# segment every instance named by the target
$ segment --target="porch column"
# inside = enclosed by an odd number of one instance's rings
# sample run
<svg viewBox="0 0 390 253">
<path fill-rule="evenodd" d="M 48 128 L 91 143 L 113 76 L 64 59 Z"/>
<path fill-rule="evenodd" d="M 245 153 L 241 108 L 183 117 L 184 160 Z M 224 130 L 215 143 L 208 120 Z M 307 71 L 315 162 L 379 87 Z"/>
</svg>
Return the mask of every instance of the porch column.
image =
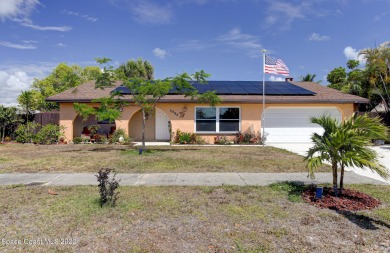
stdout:
<svg viewBox="0 0 390 253">
<path fill-rule="evenodd" d="M 115 120 L 116 128 L 117 129 L 124 129 L 128 136 L 130 136 L 129 127 L 129 122 L 134 113 L 136 113 L 139 109 L 139 107 L 135 106 L 126 106 L 128 107 L 124 107 L 120 117 L 119 119 Z"/>
<path fill-rule="evenodd" d="M 59 121 L 60 126 L 64 126 L 65 127 L 64 132 L 64 136 L 67 141 L 73 140 L 73 124 L 77 114 L 73 107 L 73 103 L 60 103 L 60 123 Z"/>
</svg>

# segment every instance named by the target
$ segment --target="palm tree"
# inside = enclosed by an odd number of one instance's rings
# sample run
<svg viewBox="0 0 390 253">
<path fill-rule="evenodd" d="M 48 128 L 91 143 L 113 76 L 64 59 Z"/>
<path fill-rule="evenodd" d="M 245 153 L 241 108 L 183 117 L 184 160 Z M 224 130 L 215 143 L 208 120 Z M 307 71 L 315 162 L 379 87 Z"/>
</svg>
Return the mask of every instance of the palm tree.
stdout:
<svg viewBox="0 0 390 253">
<path fill-rule="evenodd" d="M 303 76 L 302 76 L 300 81 L 305 82 L 314 82 L 314 78 L 315 79 L 317 75 L 316 74 L 312 74 L 308 73 L 307 75 Z"/>
<path fill-rule="evenodd" d="M 12 124 L 18 121 L 16 111 L 17 113 L 17 108 L 15 107 L 5 107 L 1 105 L 0 106 L 0 127 L 2 131 L 0 132 L 1 140 L 3 143 L 5 139 L 5 132 L 7 128 L 8 127 Z"/>
<path fill-rule="evenodd" d="M 28 91 L 22 91 L 18 98 L 18 102 L 22 107 L 24 110 L 26 114 L 26 121 L 27 127 L 26 129 L 28 133 L 29 131 L 29 113 L 30 115 L 32 108 L 33 110 L 34 102 L 34 92 L 32 91 L 26 90 Z"/>
<path fill-rule="evenodd" d="M 136 60 L 130 60 L 128 61 L 124 64 L 120 65 L 118 69 L 116 70 L 121 74 L 125 74 L 123 75 L 127 78 L 133 79 L 131 78 L 137 78 L 145 80 L 153 80 L 154 78 L 154 69 L 152 65 L 147 61 L 143 61 L 141 57 Z"/>
<path fill-rule="evenodd" d="M 314 179 L 314 171 L 325 162 L 330 162 L 332 169 L 334 194 L 337 194 L 338 185 L 337 180 L 339 167 L 341 172 L 340 179 L 340 189 L 342 190 L 344 186 L 344 168 L 350 166 L 355 166 L 363 169 L 366 167 L 376 172 L 384 178 L 390 178 L 390 172 L 379 163 L 376 152 L 368 147 L 372 139 L 387 139 L 388 135 L 388 128 L 381 123 L 379 118 L 370 118 L 366 115 L 362 115 L 348 118 L 346 121 L 338 123 L 335 119 L 328 115 L 323 115 L 319 117 L 312 117 L 311 122 L 319 125 L 324 128 L 325 132 L 321 135 L 314 133 L 312 139 L 314 146 L 310 148 L 305 158 L 309 171 L 309 175 Z"/>
<path fill-rule="evenodd" d="M 370 48 L 364 49 L 359 52 L 359 55 L 363 55 L 366 60 L 366 72 L 369 84 L 373 87 L 371 93 L 378 95 L 384 104 L 386 104 L 387 112 L 389 112 L 388 106 L 390 105 L 390 68 L 389 64 L 390 60 L 390 41 L 381 44 L 375 48 Z"/>
<path fill-rule="evenodd" d="M 22 91 L 18 98 L 18 102 L 22 107 L 24 110 L 26 114 L 26 120 L 28 123 L 28 117 L 31 112 L 32 109 L 34 104 L 34 95 L 33 91 L 32 91 L 26 90 L 28 91 Z"/>
</svg>

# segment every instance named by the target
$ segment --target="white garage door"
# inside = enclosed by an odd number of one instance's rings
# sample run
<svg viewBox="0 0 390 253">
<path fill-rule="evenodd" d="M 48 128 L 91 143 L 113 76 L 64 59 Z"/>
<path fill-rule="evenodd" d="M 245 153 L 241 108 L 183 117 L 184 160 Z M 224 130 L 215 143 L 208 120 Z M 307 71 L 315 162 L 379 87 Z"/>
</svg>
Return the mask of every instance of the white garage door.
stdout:
<svg viewBox="0 0 390 253">
<path fill-rule="evenodd" d="M 169 117 L 160 109 L 156 108 L 156 114 L 155 121 L 156 119 L 155 130 L 155 139 L 158 140 L 170 140 L 169 125 L 168 127 Z"/>
<path fill-rule="evenodd" d="M 324 132 L 323 128 L 316 124 L 312 124 L 310 121 L 310 117 L 315 116 L 320 116 L 326 113 L 334 117 L 341 122 L 342 116 L 339 110 L 334 107 L 283 107 L 271 107 L 266 109 L 265 114 L 265 124 L 266 142 L 271 143 L 304 143 L 311 142 L 311 137 L 314 132 L 321 134 Z"/>
</svg>

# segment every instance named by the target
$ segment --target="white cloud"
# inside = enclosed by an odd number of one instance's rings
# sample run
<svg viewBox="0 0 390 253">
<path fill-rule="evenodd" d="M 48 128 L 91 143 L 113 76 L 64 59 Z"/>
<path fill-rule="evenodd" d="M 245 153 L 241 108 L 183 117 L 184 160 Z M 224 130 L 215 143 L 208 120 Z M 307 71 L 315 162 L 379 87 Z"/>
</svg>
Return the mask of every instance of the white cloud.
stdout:
<svg viewBox="0 0 390 253">
<path fill-rule="evenodd" d="M 216 40 L 223 43 L 228 45 L 239 49 L 243 49 L 247 51 L 247 55 L 251 57 L 261 57 L 261 52 L 259 51 L 263 48 L 259 41 L 258 37 L 254 35 L 241 33 L 240 29 L 236 28 L 234 28 L 227 33 L 222 35 L 218 36 Z"/>
<path fill-rule="evenodd" d="M 69 15 L 75 16 L 83 18 L 88 21 L 91 22 L 95 22 L 99 19 L 98 18 L 84 14 L 83 14 L 76 12 L 64 10 L 64 14 L 65 13 Z"/>
<path fill-rule="evenodd" d="M 381 19 L 389 14 L 389 12 L 384 12 L 380 14 L 379 14 L 375 16 L 374 15 L 373 21 L 376 22 L 380 21 Z"/>
<path fill-rule="evenodd" d="M 309 38 L 310 41 L 325 41 L 330 39 L 330 37 L 326 35 L 321 35 L 317 33 L 312 33 Z"/>
<path fill-rule="evenodd" d="M 44 26 L 34 25 L 33 23 L 27 22 L 21 22 L 21 25 L 27 27 L 37 30 L 46 31 L 55 31 L 64 32 L 72 30 L 72 27 L 68 26 Z"/>
<path fill-rule="evenodd" d="M 133 6 L 132 11 L 133 14 L 135 19 L 139 22 L 143 24 L 167 24 L 171 23 L 173 17 L 173 13 L 170 7 L 166 6 L 158 5 L 158 4 L 146 1 L 139 1 L 138 3 Z"/>
<path fill-rule="evenodd" d="M 28 44 L 35 44 L 38 42 L 34 40 L 24 40 L 21 42 Z"/>
<path fill-rule="evenodd" d="M 45 26 L 35 25 L 30 18 L 31 12 L 35 10 L 36 6 L 40 5 L 40 0 L 0 0 L 0 19 L 4 21 L 4 20 L 9 19 L 22 25 L 23 26 L 31 28 L 36 30 L 47 31 L 58 31 L 63 32 L 68 31 L 73 28 L 69 26 Z"/>
<path fill-rule="evenodd" d="M 361 50 L 357 50 L 351 47 L 352 46 L 347 46 L 344 50 L 343 52 L 347 60 L 358 60 L 359 62 L 364 64 L 365 62 L 365 60 L 364 55 L 359 55 L 359 51 Z"/>
<path fill-rule="evenodd" d="M 116 6 L 121 9 L 125 9 L 129 11 L 137 22 L 147 25 L 152 25 L 171 24 L 173 17 L 173 12 L 171 7 L 167 4 L 161 4 L 154 2 L 150 0 L 109 0 L 110 3 Z"/>
<path fill-rule="evenodd" d="M 67 47 L 67 45 L 63 43 L 59 42 L 61 43 L 57 43 L 56 46 L 59 47 Z"/>
<path fill-rule="evenodd" d="M 185 41 L 180 43 L 177 47 L 178 51 L 202 51 L 209 48 L 213 48 L 224 49 L 228 48 L 230 51 L 235 50 L 243 51 L 247 56 L 255 58 L 261 57 L 262 55 L 261 51 L 263 48 L 259 41 L 259 37 L 255 35 L 242 33 L 239 28 L 234 28 L 224 34 L 218 36 L 214 39 L 206 40 L 198 40 L 194 39 Z"/>
<path fill-rule="evenodd" d="M 7 106 L 13 106 L 17 104 L 17 98 L 22 90 L 28 90 L 33 82 L 35 78 L 43 78 L 49 74 L 53 69 L 55 65 L 51 63 L 39 62 L 41 63 L 31 64 L 19 63 L 13 64 L 6 66 L 0 66 L 0 104 Z"/>
<path fill-rule="evenodd" d="M 310 4 L 303 1 L 299 6 L 298 4 L 280 1 L 271 1 L 268 10 L 268 15 L 266 18 L 266 23 L 268 27 L 275 25 L 279 23 L 280 30 L 289 29 L 294 20 L 299 19 L 304 19 L 308 9 L 310 9 Z"/>
<path fill-rule="evenodd" d="M 1 0 L 0 3 L 0 19 L 4 20 L 6 19 L 23 18 L 27 18 L 37 5 L 39 5 L 39 0 Z"/>
<path fill-rule="evenodd" d="M 208 3 L 212 3 L 216 2 L 220 3 L 231 2 L 237 2 L 237 0 L 176 0 L 177 4 L 181 5 L 184 4 L 191 4 L 204 5 Z"/>
<path fill-rule="evenodd" d="M 271 81 L 285 81 L 285 78 L 281 77 L 277 77 L 272 75 L 268 78 L 270 82 Z"/>
<path fill-rule="evenodd" d="M 157 57 L 163 59 L 170 54 L 165 50 L 159 48 L 155 48 L 153 51 L 153 54 Z"/>
<path fill-rule="evenodd" d="M 17 44 L 5 41 L 0 41 L 0 45 L 16 49 L 35 49 L 38 47 L 34 45 L 32 45 L 31 43 L 27 43 L 25 41 L 23 45 L 21 44 Z"/>
<path fill-rule="evenodd" d="M 265 25 L 266 28 L 269 28 L 281 30 L 288 30 L 292 25 L 295 21 L 300 20 L 318 18 L 322 18 L 330 16 L 336 16 L 341 15 L 340 10 L 334 9 L 329 9 L 329 7 L 323 8 L 324 0 L 301 0 L 297 1 L 277 0 L 272 0 L 264 1 L 258 1 L 259 3 L 268 2 L 267 13 Z"/>
</svg>

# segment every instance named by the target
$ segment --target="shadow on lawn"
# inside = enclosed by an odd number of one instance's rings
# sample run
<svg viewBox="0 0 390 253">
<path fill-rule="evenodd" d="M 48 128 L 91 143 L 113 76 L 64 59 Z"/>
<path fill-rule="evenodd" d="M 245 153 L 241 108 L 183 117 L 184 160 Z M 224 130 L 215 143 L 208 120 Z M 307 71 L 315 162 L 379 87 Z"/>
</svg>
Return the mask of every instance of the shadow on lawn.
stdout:
<svg viewBox="0 0 390 253">
<path fill-rule="evenodd" d="M 293 202 L 301 202 L 302 200 L 301 195 L 303 192 L 308 186 L 305 185 L 304 182 L 300 181 L 282 181 L 284 182 L 279 182 L 271 184 L 270 187 L 274 190 L 286 192 L 288 200 L 292 201 Z"/>
<path fill-rule="evenodd" d="M 342 210 L 333 210 L 337 213 L 343 216 L 353 223 L 360 227 L 360 228 L 368 230 L 376 230 L 380 228 L 377 225 L 390 229 L 390 224 L 388 224 L 380 220 L 375 219 L 368 217 L 364 215 L 354 213 L 354 212 Z"/>
<path fill-rule="evenodd" d="M 378 230 L 380 225 L 385 228 L 390 229 L 390 224 L 380 220 L 376 219 L 360 214 L 355 213 L 350 211 L 334 209 L 330 209 L 343 216 L 356 225 L 363 229 L 370 230 Z M 301 181 L 285 181 L 276 183 L 270 185 L 271 188 L 278 191 L 282 191 L 287 193 L 287 197 L 290 201 L 295 202 L 299 202 L 303 200 L 301 196 L 304 191 L 308 188 L 314 185 L 306 185 Z"/>
</svg>

